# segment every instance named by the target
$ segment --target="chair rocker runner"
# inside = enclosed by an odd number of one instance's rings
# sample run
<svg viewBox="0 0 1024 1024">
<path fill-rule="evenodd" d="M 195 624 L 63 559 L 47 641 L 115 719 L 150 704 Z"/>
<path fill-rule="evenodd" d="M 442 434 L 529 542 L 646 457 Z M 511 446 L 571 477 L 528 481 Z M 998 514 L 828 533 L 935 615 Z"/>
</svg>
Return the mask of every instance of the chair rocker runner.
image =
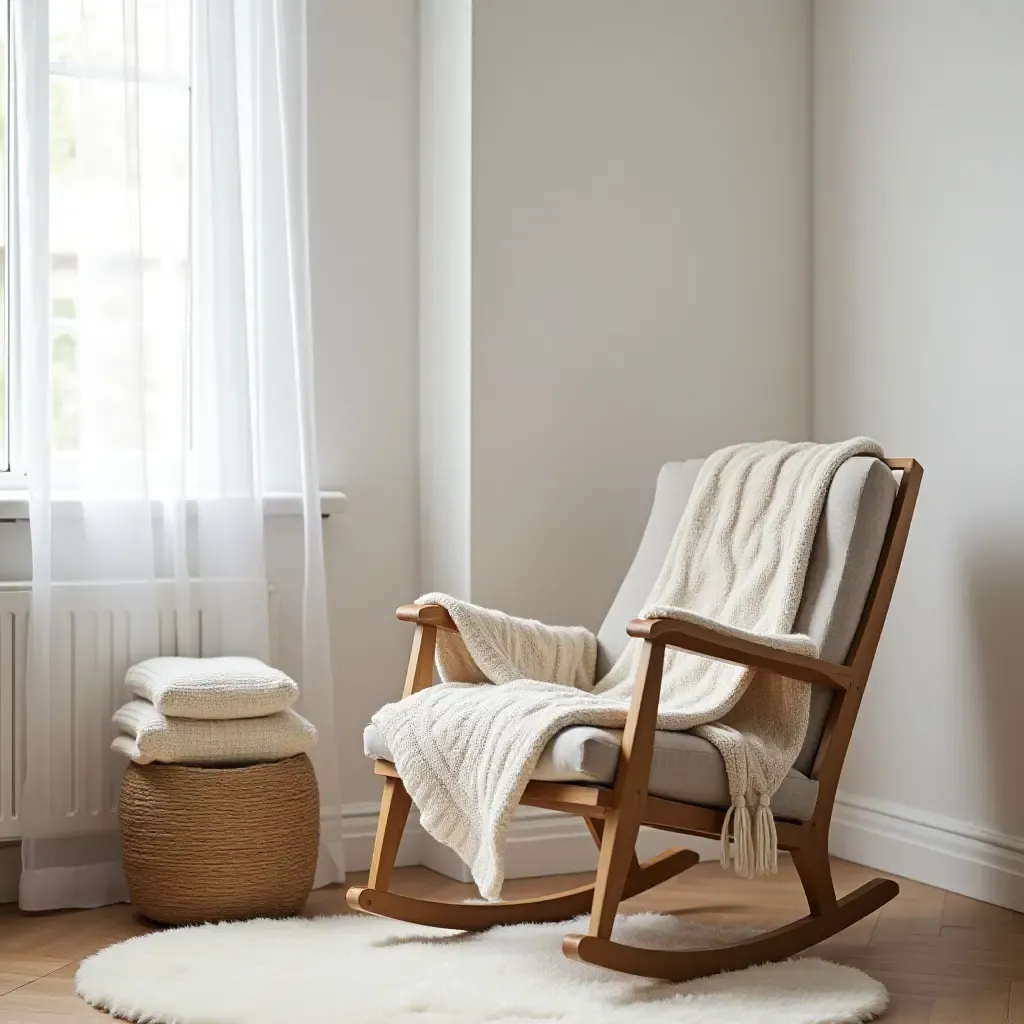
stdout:
<svg viewBox="0 0 1024 1024">
<path fill-rule="evenodd" d="M 555 922 L 591 912 L 586 935 L 566 935 L 561 948 L 568 957 L 621 972 L 676 982 L 789 957 L 845 929 L 897 896 L 896 882 L 878 878 L 837 900 L 828 859 L 828 833 L 840 773 L 898 575 L 923 472 L 915 460 L 860 457 L 847 460 L 833 479 L 815 540 L 796 627 L 819 642 L 821 657 L 806 657 L 675 619 L 633 619 L 624 632 L 645 641 L 623 733 L 573 726 L 552 740 L 520 803 L 583 816 L 600 853 L 594 884 L 534 899 L 475 904 L 430 901 L 393 894 L 388 888 L 411 800 L 380 738 L 370 726 L 364 741 L 385 784 L 368 885 L 348 890 L 351 908 L 416 924 L 472 931 L 504 924 Z M 661 676 L 666 647 L 680 648 L 713 659 L 765 669 L 813 685 L 808 741 L 776 802 L 778 846 L 792 855 L 809 906 L 807 916 L 755 938 L 721 947 L 675 951 L 635 948 L 611 940 L 618 904 L 692 867 L 699 859 L 695 852 L 678 848 L 641 864 L 634 853 L 639 826 L 718 838 L 730 802 L 717 750 L 691 734 L 656 731 Z M 613 661 L 627 640 L 622 634 L 623 609 L 639 609 L 682 512 L 701 462 L 695 459 L 662 468 L 650 520 L 634 562 L 598 636 L 602 657 Z M 432 685 L 436 632 L 457 629 L 448 612 L 437 604 L 399 607 L 397 617 L 416 626 L 403 697 Z M 559 764 L 555 742 L 575 745 L 574 769 Z"/>
</svg>

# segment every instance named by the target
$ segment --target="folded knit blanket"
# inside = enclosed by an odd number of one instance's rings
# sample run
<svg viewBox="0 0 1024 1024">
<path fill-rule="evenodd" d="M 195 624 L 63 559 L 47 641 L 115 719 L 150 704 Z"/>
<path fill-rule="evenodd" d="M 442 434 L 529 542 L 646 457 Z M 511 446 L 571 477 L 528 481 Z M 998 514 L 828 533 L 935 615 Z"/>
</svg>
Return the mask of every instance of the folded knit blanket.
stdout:
<svg viewBox="0 0 1024 1024">
<path fill-rule="evenodd" d="M 129 667 L 124 684 L 129 692 L 148 701 L 166 716 L 193 719 L 232 719 L 258 717 L 286 710 L 298 697 L 298 685 L 286 674 L 252 657 L 227 656 L 211 658 L 158 657 L 145 660 Z"/>
<path fill-rule="evenodd" d="M 604 678 L 593 685 L 596 639 L 581 628 L 552 627 L 471 605 L 442 594 L 427 594 L 418 603 L 441 603 L 460 629 L 439 634 L 436 660 L 443 683 L 384 707 L 372 718 L 393 753 L 398 772 L 418 807 L 425 831 L 454 849 L 468 865 L 483 897 L 498 899 L 504 876 L 504 843 L 510 819 L 547 743 L 556 732 L 573 725 L 624 726 L 642 641 L 634 638 Z M 705 460 L 642 616 L 679 618 L 742 633 L 788 651 L 813 655 L 817 646 L 806 636 L 792 635 L 814 537 L 831 481 L 839 466 L 851 456 L 883 454 L 876 442 L 861 438 L 837 444 L 767 442 L 725 448 Z M 731 858 L 738 873 L 748 876 L 777 868 L 776 836 L 769 803 L 794 763 L 806 734 L 810 697 L 808 684 L 669 648 L 666 653 L 658 719 L 659 729 L 690 730 L 714 744 L 723 757 L 733 799 L 723 827 L 723 864 Z M 466 680 L 484 680 L 501 685 L 465 685 Z"/>
<path fill-rule="evenodd" d="M 239 765 L 278 760 L 311 750 L 316 741 L 316 731 L 312 724 L 293 711 L 287 710 L 263 717 L 215 721 L 168 718 L 147 701 L 136 698 L 114 712 L 113 721 L 123 733 L 112 741 L 112 749 L 141 764 L 155 762 L 200 765 Z"/>
</svg>

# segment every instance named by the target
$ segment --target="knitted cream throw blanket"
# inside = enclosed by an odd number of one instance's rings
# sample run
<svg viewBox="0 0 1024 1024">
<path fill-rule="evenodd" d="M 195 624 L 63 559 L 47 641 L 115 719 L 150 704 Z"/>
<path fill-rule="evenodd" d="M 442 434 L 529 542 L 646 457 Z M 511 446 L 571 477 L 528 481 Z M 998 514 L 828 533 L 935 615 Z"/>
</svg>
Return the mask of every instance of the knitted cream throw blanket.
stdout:
<svg viewBox="0 0 1024 1024">
<path fill-rule="evenodd" d="M 596 638 L 581 627 L 553 627 L 472 605 L 443 594 L 427 594 L 418 602 L 443 604 L 460 630 L 438 636 L 437 663 L 443 683 L 382 708 L 372 719 L 385 738 L 426 831 L 455 850 L 468 865 L 483 897 L 498 899 L 504 876 L 503 849 L 510 819 L 545 747 L 554 734 L 570 725 L 624 726 L 642 641 L 634 638 L 606 676 L 595 684 Z M 784 650 L 813 655 L 818 652 L 811 638 L 792 634 L 813 542 L 828 489 L 838 467 L 851 456 L 883 454 L 874 441 L 860 438 L 835 444 L 767 442 L 720 449 L 704 462 L 642 617 L 673 617 L 751 636 Z M 770 801 L 792 767 L 804 739 L 809 715 L 809 684 L 671 649 L 666 652 L 658 716 L 659 729 L 689 730 L 713 743 L 723 757 L 733 800 L 723 828 L 723 864 L 732 856 L 738 874 L 748 876 L 777 868 L 776 839 Z"/>
</svg>

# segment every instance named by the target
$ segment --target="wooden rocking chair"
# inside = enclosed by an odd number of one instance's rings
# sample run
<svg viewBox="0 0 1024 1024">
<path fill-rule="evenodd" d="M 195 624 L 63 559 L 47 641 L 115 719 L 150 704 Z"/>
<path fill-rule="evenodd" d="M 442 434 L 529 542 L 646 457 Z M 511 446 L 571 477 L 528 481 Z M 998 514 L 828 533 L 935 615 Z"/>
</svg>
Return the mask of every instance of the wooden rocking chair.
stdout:
<svg viewBox="0 0 1024 1024">
<path fill-rule="evenodd" d="M 544 897 L 496 903 L 456 904 L 405 897 L 387 890 L 411 803 L 380 733 L 369 725 L 364 741 L 385 784 L 368 885 L 350 889 L 346 898 L 353 909 L 417 924 L 462 930 L 482 930 L 496 925 L 565 920 L 590 911 L 588 933 L 563 938 L 565 956 L 634 975 L 680 981 L 790 957 L 855 923 L 898 895 L 897 883 L 880 877 L 837 900 L 828 859 L 828 835 L 835 796 L 848 745 L 896 581 L 922 476 L 922 467 L 915 460 L 857 457 L 844 463 L 833 480 L 814 544 L 796 627 L 820 642 L 821 658 L 792 655 L 758 643 L 729 638 L 713 630 L 667 619 L 631 620 L 624 633 L 645 641 L 624 731 L 572 727 L 552 739 L 520 803 L 583 816 L 600 851 L 595 884 Z M 714 948 L 675 951 L 635 948 L 611 940 L 618 903 L 688 869 L 700 859 L 695 852 L 677 848 L 641 865 L 634 852 L 641 824 L 668 831 L 718 838 L 730 798 L 717 749 L 692 734 L 655 731 L 665 646 L 684 649 L 714 659 L 762 668 L 814 684 L 808 738 L 793 771 L 773 800 L 780 849 L 790 851 L 806 895 L 809 915 L 747 941 Z M 632 566 L 600 632 L 599 676 L 625 646 L 622 624 L 641 607 L 658 572 L 700 466 L 700 459 L 663 466 L 649 522 Z M 417 624 L 403 697 L 432 684 L 436 631 L 457 629 L 443 607 L 409 605 L 398 609 L 397 618 Z"/>
</svg>

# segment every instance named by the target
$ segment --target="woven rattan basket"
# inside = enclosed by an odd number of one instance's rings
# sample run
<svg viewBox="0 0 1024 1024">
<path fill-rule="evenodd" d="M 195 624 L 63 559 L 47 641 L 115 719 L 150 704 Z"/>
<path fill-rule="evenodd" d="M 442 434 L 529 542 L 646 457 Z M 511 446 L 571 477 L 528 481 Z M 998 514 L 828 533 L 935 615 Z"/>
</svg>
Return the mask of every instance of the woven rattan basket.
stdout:
<svg viewBox="0 0 1024 1024">
<path fill-rule="evenodd" d="M 130 761 L 123 778 L 120 799 L 120 829 L 124 868 L 133 904 L 146 918 L 169 924 L 294 915 L 302 910 L 313 884 L 319 843 L 319 796 L 310 758 L 303 754 L 280 761 L 237 768 L 193 767 L 164 764 L 139 765 Z"/>
</svg>

